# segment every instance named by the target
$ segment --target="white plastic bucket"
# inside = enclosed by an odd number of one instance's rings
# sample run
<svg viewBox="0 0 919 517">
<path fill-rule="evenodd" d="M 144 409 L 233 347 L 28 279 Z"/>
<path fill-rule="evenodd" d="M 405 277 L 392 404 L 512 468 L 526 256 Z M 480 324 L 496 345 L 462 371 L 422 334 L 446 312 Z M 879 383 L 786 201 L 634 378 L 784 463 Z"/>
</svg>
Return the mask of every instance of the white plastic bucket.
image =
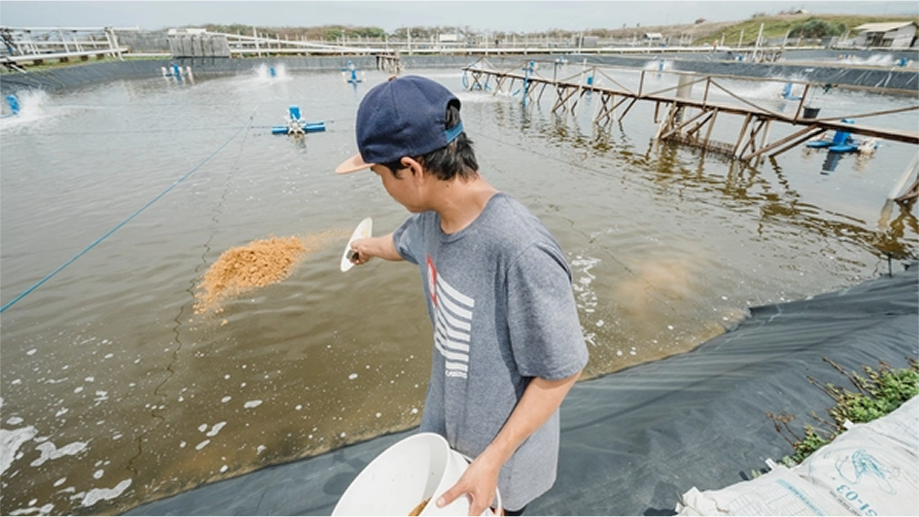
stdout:
<svg viewBox="0 0 919 517">
<path fill-rule="evenodd" d="M 408 516 L 422 501 L 429 501 L 420 515 L 427 516 L 467 516 L 470 508 L 467 497 L 459 497 L 452 503 L 440 509 L 435 504 L 436 499 L 456 483 L 468 467 L 468 462 L 461 454 L 451 449 L 443 437 L 434 433 L 421 433 L 405 438 L 388 448 L 363 469 L 343 494 L 332 512 L 333 516 L 366 515 Z"/>
</svg>

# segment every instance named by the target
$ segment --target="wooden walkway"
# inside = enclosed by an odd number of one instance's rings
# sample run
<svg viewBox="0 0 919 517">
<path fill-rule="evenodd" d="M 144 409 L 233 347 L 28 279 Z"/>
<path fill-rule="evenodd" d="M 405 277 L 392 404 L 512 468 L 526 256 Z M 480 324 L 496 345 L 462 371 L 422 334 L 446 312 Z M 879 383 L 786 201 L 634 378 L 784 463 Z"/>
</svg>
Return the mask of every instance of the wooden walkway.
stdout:
<svg viewBox="0 0 919 517">
<path fill-rule="evenodd" d="M 729 80 L 772 82 L 791 82 L 780 79 L 762 79 L 629 69 L 620 69 L 639 75 L 637 88 L 626 87 L 605 71 L 614 67 L 585 67 L 572 77 L 557 79 L 560 62 L 539 63 L 541 67 L 554 68 L 553 78 L 544 77 L 528 61 L 511 70 L 498 70 L 484 58 L 464 68 L 466 87 L 471 90 L 490 90 L 494 92 L 513 92 L 516 82 L 525 101 L 540 101 L 547 89 L 556 92 L 552 112 L 574 112 L 584 95 L 593 94 L 599 99 L 594 122 L 604 127 L 614 121 L 621 122 L 638 101 L 655 103 L 654 123 L 658 125 L 657 139 L 674 141 L 723 153 L 745 161 L 754 160 L 764 155 L 775 156 L 829 131 L 839 130 L 862 136 L 919 145 L 919 132 L 858 124 L 843 123 L 842 119 L 861 119 L 908 111 L 919 110 L 919 103 L 903 108 L 822 118 L 805 118 L 805 106 L 816 91 L 825 86 L 798 82 L 805 90 L 795 101 L 797 105 L 792 115 L 781 113 L 756 104 L 731 91 L 725 84 Z M 737 139 L 732 142 L 718 142 L 711 138 L 715 121 L 727 115 L 741 117 Z M 657 91 L 646 92 L 646 75 L 662 73 L 678 74 L 678 85 Z M 769 142 L 768 137 L 772 123 L 795 125 L 797 131 L 775 142 Z M 709 99 L 715 90 L 728 95 L 734 102 L 716 102 Z M 701 96 L 693 95 L 693 88 L 704 90 Z M 880 88 L 846 88 L 884 91 Z M 600 80 L 613 86 L 598 86 Z"/>
<path fill-rule="evenodd" d="M 0 65 L 20 70 L 19 65 L 40 64 L 53 61 L 66 62 L 73 60 L 85 61 L 92 57 L 100 59 L 107 57 L 122 58 L 130 49 L 119 44 L 116 31 L 136 31 L 140 29 L 115 29 L 111 27 L 46 27 L 20 28 L 0 27 L 0 37 L 3 41 L 6 53 L 0 56 Z"/>
</svg>

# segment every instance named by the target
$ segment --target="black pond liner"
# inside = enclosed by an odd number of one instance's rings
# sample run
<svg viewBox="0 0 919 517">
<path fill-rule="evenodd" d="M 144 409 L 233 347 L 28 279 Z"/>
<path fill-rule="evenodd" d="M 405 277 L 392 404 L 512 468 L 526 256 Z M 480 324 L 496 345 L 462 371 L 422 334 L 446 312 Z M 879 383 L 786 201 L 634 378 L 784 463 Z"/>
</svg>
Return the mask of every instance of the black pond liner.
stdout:
<svg viewBox="0 0 919 517">
<path fill-rule="evenodd" d="M 646 54 L 632 55 L 556 54 L 502 55 L 483 56 L 499 70 L 517 69 L 528 60 L 541 61 L 544 75 L 551 76 L 550 63 L 561 57 L 576 65 L 585 61 L 588 65 L 625 67 L 641 70 L 651 61 L 665 59 L 671 62 L 672 71 L 763 79 L 806 81 L 810 83 L 896 89 L 908 92 L 919 91 L 919 72 L 915 68 L 854 66 L 839 61 L 762 63 L 733 61 L 733 54 L 729 52 L 674 54 L 661 49 Z M 174 65 L 191 68 L 196 78 L 250 73 L 258 67 L 283 64 L 289 72 L 340 71 L 349 60 L 360 70 L 374 70 L 377 66 L 376 56 L 311 56 L 307 57 L 257 57 L 244 59 L 221 57 L 188 57 L 155 59 L 137 58 L 121 61 L 76 63 L 66 66 L 42 69 L 27 69 L 27 73 L 11 71 L 0 74 L 0 92 L 4 96 L 26 90 L 37 89 L 52 92 L 119 80 L 160 78 L 164 67 L 169 69 Z M 401 54 L 400 59 L 405 73 L 420 69 L 445 68 L 458 71 L 478 61 L 480 55 L 413 55 Z M 867 57 L 875 54 L 888 55 L 893 59 L 919 60 L 919 52 L 910 49 L 902 51 L 887 50 L 860 54 Z M 823 60 L 838 53 L 831 51 L 806 53 L 787 51 L 788 58 L 801 55 Z"/>
<path fill-rule="evenodd" d="M 551 490 L 528 506 L 527 515 L 672 515 L 681 495 L 694 486 L 701 490 L 720 489 L 751 477 L 752 471 L 764 469 L 766 458 L 779 459 L 794 452 L 765 412 L 795 414 L 794 428 L 817 424 L 810 412 L 825 418 L 833 401 L 807 378 L 855 390 L 842 374 L 822 359 L 826 357 L 849 371 L 861 372 L 862 365 L 877 368 L 880 360 L 902 369 L 919 351 L 919 265 L 837 292 L 790 303 L 758 307 L 736 329 L 707 342 L 693 351 L 576 384 L 562 406 L 561 452 L 557 482 Z M 267 468 L 236 478 L 210 484 L 135 508 L 126 515 L 329 515 L 341 494 L 367 463 L 413 430 L 373 439 L 316 457 Z"/>
</svg>

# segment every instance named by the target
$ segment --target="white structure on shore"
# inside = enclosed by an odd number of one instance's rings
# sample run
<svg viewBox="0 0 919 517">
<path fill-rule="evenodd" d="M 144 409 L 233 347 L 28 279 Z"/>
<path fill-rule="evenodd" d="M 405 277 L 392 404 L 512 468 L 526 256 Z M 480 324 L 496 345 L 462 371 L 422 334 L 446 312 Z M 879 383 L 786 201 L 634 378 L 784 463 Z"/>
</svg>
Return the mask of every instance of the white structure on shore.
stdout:
<svg viewBox="0 0 919 517">
<path fill-rule="evenodd" d="M 855 44 L 856 47 L 889 47 L 894 49 L 914 47 L 917 42 L 917 29 L 919 25 L 913 21 L 906 22 L 867 23 L 855 28 L 858 33 Z"/>
</svg>

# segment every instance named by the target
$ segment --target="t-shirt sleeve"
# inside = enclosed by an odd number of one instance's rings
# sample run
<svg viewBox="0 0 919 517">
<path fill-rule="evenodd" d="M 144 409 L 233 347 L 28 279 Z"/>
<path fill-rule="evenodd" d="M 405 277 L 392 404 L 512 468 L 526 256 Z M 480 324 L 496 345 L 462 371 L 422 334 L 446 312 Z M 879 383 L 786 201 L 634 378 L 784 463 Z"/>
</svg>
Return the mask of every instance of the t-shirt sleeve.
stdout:
<svg viewBox="0 0 919 517">
<path fill-rule="evenodd" d="M 392 239 L 396 250 L 403 259 L 416 265 L 420 264 L 419 259 L 420 253 L 417 248 L 421 241 L 420 237 L 421 227 L 421 218 L 420 214 L 414 214 L 408 218 L 393 232 Z"/>
<path fill-rule="evenodd" d="M 507 273 L 508 325 L 514 358 L 522 375 L 555 380 L 566 378 L 576 373 L 584 367 L 588 360 L 588 353 L 580 323 L 574 298 L 569 269 L 560 251 L 553 246 L 536 244 L 521 253 L 511 263 Z"/>
</svg>

